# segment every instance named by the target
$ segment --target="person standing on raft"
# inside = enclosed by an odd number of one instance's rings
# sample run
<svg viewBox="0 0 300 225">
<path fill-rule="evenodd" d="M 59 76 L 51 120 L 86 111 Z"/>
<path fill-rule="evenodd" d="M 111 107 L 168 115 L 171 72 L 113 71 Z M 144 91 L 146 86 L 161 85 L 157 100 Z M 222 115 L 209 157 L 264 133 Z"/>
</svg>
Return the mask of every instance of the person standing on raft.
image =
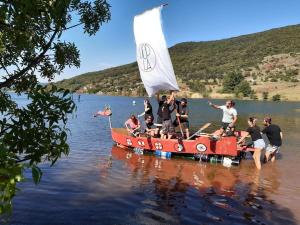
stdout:
<svg viewBox="0 0 300 225">
<path fill-rule="evenodd" d="M 213 104 L 209 101 L 208 104 L 212 107 L 216 109 L 221 109 L 223 112 L 222 124 L 219 135 L 222 136 L 223 134 L 227 129 L 228 128 L 231 130 L 235 128 L 235 126 L 237 119 L 237 112 L 235 108 L 234 107 L 235 103 L 231 100 L 227 100 L 229 101 L 226 101 L 226 104 L 221 106 Z"/>
<path fill-rule="evenodd" d="M 188 118 L 189 110 L 187 104 L 187 100 L 186 98 L 182 98 L 179 102 L 178 100 L 175 101 L 176 105 L 176 118 L 173 123 L 176 128 L 179 124 L 184 131 L 185 131 L 186 137 L 188 140 L 189 136 L 189 122 Z M 179 123 L 180 121 L 180 125 Z"/>
<path fill-rule="evenodd" d="M 137 116 L 140 117 L 144 115 L 144 118 L 146 121 L 149 116 L 153 119 L 154 119 L 154 118 L 152 110 L 152 106 L 150 102 L 149 98 L 146 98 L 144 101 L 144 112 Z"/>
<path fill-rule="evenodd" d="M 162 124 L 162 128 L 160 132 L 162 140 L 163 139 L 167 139 L 165 138 L 171 139 L 171 138 L 175 132 L 175 130 L 173 124 L 171 120 L 171 114 L 174 108 L 172 109 L 169 108 L 172 107 L 176 107 L 172 104 L 174 101 L 175 93 L 172 91 L 170 96 L 166 97 L 167 96 L 162 96 L 162 100 L 160 100 L 159 95 L 158 93 L 157 95 L 157 99 L 159 104 L 158 113 L 157 112 L 158 116 L 157 122 L 159 123 L 160 121 Z"/>
</svg>

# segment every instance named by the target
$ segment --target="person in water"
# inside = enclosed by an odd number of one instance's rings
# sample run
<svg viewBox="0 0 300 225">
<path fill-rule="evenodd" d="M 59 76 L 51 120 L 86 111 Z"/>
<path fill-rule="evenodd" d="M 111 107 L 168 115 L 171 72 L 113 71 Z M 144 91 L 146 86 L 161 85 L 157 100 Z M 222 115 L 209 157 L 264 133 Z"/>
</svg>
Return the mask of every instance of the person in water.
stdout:
<svg viewBox="0 0 300 225">
<path fill-rule="evenodd" d="M 282 134 L 281 128 L 277 125 L 271 123 L 272 121 L 271 117 L 265 117 L 263 123 L 265 127 L 262 131 L 263 134 L 267 134 L 266 135 L 269 141 L 269 143 L 266 149 L 265 155 L 264 162 L 267 162 L 270 158 L 273 163 L 275 160 L 275 156 L 278 152 L 282 144 L 283 132 Z"/>
<path fill-rule="evenodd" d="M 216 109 L 221 109 L 223 112 L 222 124 L 219 135 L 222 136 L 226 130 L 230 131 L 230 133 L 233 133 L 237 119 L 237 112 L 235 108 L 234 109 L 235 104 L 232 100 L 228 100 L 225 105 L 220 106 L 218 105 L 212 104 L 210 101 L 208 102 L 210 106 Z"/>
<path fill-rule="evenodd" d="M 186 98 L 182 98 L 179 102 L 178 100 L 175 101 L 176 105 L 176 119 L 173 123 L 175 127 L 179 125 L 179 123 L 180 121 L 180 124 L 181 128 L 185 131 L 186 137 L 187 138 L 189 138 L 189 123 L 188 116 L 189 112 L 187 104 L 187 100 Z M 177 121 L 179 120 L 179 122 Z"/>
<path fill-rule="evenodd" d="M 136 136 L 139 134 L 140 128 L 141 127 L 140 122 L 136 117 L 134 114 L 132 114 L 129 119 L 125 122 L 125 126 L 128 132 L 133 135 Z"/>
<path fill-rule="evenodd" d="M 141 133 L 143 133 L 152 137 L 156 136 L 157 134 L 157 130 L 158 132 L 157 128 L 154 128 L 153 125 L 153 117 L 150 115 L 148 115 L 145 120 L 141 124 Z"/>
<path fill-rule="evenodd" d="M 144 115 L 145 120 L 150 116 L 153 120 L 154 118 L 152 108 L 152 106 L 149 99 L 147 97 L 144 101 L 144 112 L 141 114 L 137 116 L 140 117 Z"/>
<path fill-rule="evenodd" d="M 159 94 L 157 94 L 157 99 L 159 104 L 158 113 L 158 123 L 161 122 L 162 124 L 162 128 L 160 132 L 162 140 L 163 139 L 167 139 L 165 138 L 171 139 L 171 138 L 175 132 L 175 129 L 171 120 L 171 114 L 174 108 L 173 101 L 174 103 L 174 97 L 175 93 L 173 91 L 169 97 L 163 96 L 162 95 L 162 99 L 160 101 Z M 173 107 L 173 109 L 170 108 Z"/>
<path fill-rule="evenodd" d="M 253 158 L 256 166 L 259 171 L 261 168 L 261 160 L 260 162 L 261 154 L 262 150 L 266 147 L 265 143 L 261 135 L 260 130 L 256 123 L 257 119 L 253 117 L 250 117 L 248 120 L 248 124 L 249 126 L 246 131 L 242 136 L 238 143 L 239 144 L 243 143 L 246 137 L 250 135 L 253 142 L 254 149 Z"/>
</svg>

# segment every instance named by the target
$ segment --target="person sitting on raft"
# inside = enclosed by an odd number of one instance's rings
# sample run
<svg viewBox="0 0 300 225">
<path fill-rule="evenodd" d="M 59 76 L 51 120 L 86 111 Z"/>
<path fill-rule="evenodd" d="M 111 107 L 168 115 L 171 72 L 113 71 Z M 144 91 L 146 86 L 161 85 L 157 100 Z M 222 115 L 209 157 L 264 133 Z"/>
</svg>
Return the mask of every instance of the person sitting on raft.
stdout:
<svg viewBox="0 0 300 225">
<path fill-rule="evenodd" d="M 222 136 L 229 126 L 228 132 L 229 130 L 231 134 L 232 132 L 233 134 L 237 118 L 237 112 L 235 108 L 234 109 L 235 104 L 232 100 L 228 100 L 225 105 L 220 106 L 218 105 L 212 104 L 210 101 L 208 102 L 210 106 L 216 109 L 220 109 L 223 111 L 222 126 L 220 130 L 220 134 L 218 135 Z M 225 134 L 226 136 L 226 133 Z"/>
<path fill-rule="evenodd" d="M 132 114 L 129 119 L 125 122 L 125 126 L 128 132 L 134 136 L 137 136 L 139 134 L 140 128 L 141 127 L 140 122 L 136 117 L 134 114 Z"/>
<path fill-rule="evenodd" d="M 147 97 L 144 101 L 144 112 L 137 116 L 140 117 L 144 115 L 145 120 L 147 120 L 148 116 L 152 116 L 151 117 L 153 120 L 154 118 L 152 110 L 152 106 L 149 99 Z"/>
<path fill-rule="evenodd" d="M 171 114 L 173 110 L 169 108 L 175 106 L 172 104 L 174 101 L 174 97 L 175 93 L 173 92 L 171 92 L 171 96 L 167 97 L 162 96 L 162 100 L 160 100 L 159 95 L 158 93 L 157 95 L 157 99 L 159 103 L 158 116 L 158 123 L 161 122 L 162 122 L 162 128 L 160 132 L 161 138 L 163 139 L 167 139 L 165 138 L 171 139 L 171 138 L 175 132 L 175 130 L 171 120 Z"/>
<path fill-rule="evenodd" d="M 260 130 L 260 129 L 256 124 L 257 119 L 253 117 L 250 117 L 248 120 L 248 124 L 249 126 L 246 131 L 248 131 L 244 134 L 243 134 L 241 138 L 238 142 L 238 144 L 244 143 L 243 142 L 248 135 L 250 135 L 253 142 L 254 149 L 253 158 L 256 166 L 259 171 L 261 168 L 261 162 L 260 160 L 261 156 L 261 152 L 265 147 L 266 146 L 264 141 L 261 135 Z"/>
<path fill-rule="evenodd" d="M 178 100 L 175 101 L 176 105 L 176 120 L 174 120 L 173 124 L 176 128 L 179 124 L 181 127 L 181 130 L 182 128 L 185 132 L 187 140 L 189 137 L 189 127 L 188 114 L 189 112 L 187 104 L 187 100 L 186 98 L 182 98 L 179 102 Z M 180 121 L 180 124 L 179 123 Z"/>
<path fill-rule="evenodd" d="M 263 134 L 267 134 L 266 135 L 269 141 L 269 143 L 266 149 L 265 155 L 264 162 L 267 162 L 271 157 L 271 161 L 274 162 L 275 160 L 275 156 L 278 152 L 282 143 L 283 134 L 280 127 L 278 125 L 272 124 L 271 123 L 272 119 L 269 117 L 265 117 L 263 123 L 265 127 L 262 131 Z"/>
<path fill-rule="evenodd" d="M 153 117 L 150 115 L 148 115 L 146 119 L 141 124 L 141 133 L 143 133 L 152 137 L 156 136 L 158 133 L 158 129 L 153 127 Z"/>
</svg>

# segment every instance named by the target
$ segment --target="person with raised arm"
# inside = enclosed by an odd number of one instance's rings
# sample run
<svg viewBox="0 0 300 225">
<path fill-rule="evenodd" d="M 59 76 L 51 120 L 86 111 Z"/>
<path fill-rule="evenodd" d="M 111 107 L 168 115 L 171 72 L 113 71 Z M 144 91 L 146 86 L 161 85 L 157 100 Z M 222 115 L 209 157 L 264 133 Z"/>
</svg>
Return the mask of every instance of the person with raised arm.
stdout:
<svg viewBox="0 0 300 225">
<path fill-rule="evenodd" d="M 222 136 L 226 130 L 229 130 L 231 134 L 233 129 L 234 130 L 236 122 L 237 122 L 237 112 L 235 108 L 234 109 L 235 104 L 234 101 L 230 100 L 227 100 L 225 105 L 219 106 L 220 105 L 216 105 L 209 101 L 208 104 L 212 107 L 216 109 L 219 109 L 223 111 L 222 124 L 219 135 Z"/>
<path fill-rule="evenodd" d="M 175 92 L 172 91 L 170 96 L 162 96 L 162 98 L 160 101 L 159 94 L 157 94 L 157 98 L 158 102 L 159 105 L 157 115 L 158 113 L 158 118 L 157 122 L 162 124 L 162 128 L 160 132 L 162 140 L 163 139 L 167 139 L 165 138 L 171 139 L 171 138 L 175 132 L 175 129 L 172 123 L 171 118 L 171 114 L 173 110 L 173 109 L 170 108 L 175 106 L 173 105 L 175 97 Z"/>
<path fill-rule="evenodd" d="M 154 119 L 153 113 L 152 110 L 152 106 L 150 102 L 149 98 L 145 98 L 144 103 L 144 112 L 138 115 L 138 117 L 140 117 L 144 116 L 145 121 L 149 116 L 153 119 Z"/>
</svg>

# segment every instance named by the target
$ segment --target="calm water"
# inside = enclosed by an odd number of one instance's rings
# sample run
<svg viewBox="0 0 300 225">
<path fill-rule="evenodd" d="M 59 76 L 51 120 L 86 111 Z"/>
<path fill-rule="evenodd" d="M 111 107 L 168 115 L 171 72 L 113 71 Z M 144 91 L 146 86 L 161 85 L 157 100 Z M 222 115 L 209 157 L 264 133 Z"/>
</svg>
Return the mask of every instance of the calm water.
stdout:
<svg viewBox="0 0 300 225">
<path fill-rule="evenodd" d="M 250 115 L 254 115 L 260 118 L 268 114 L 272 115 L 274 122 L 282 127 L 284 134 L 284 145 L 277 161 L 273 164 L 264 165 L 261 172 L 257 171 L 250 156 L 239 166 L 226 168 L 221 165 L 215 165 L 183 159 L 175 159 L 167 160 L 145 155 L 137 155 L 128 151 L 114 147 L 111 139 L 107 118 L 93 118 L 92 113 L 102 108 L 106 104 L 110 104 L 113 111 L 113 125 L 117 127 L 122 125 L 127 116 L 132 112 L 143 112 L 143 99 L 139 98 L 115 97 L 110 97 L 90 95 L 82 95 L 81 100 L 78 104 L 78 109 L 69 122 L 71 133 L 69 140 L 71 151 L 70 155 L 60 160 L 55 166 L 42 165 L 44 174 L 41 183 L 37 186 L 31 181 L 30 173 L 27 174 L 28 180 L 18 186 L 21 190 L 13 200 L 14 210 L 10 220 L 10 224 L 300 224 L 300 180 L 300 153 L 299 148 L 300 114 L 296 109 L 300 109 L 300 103 L 288 103 L 254 102 L 243 101 L 237 102 L 237 108 L 240 115 L 240 129 L 246 126 L 245 118 Z M 205 100 L 190 100 L 191 121 L 195 129 L 207 122 L 212 122 L 216 125 L 210 129 L 216 128 L 221 117 L 221 113 L 208 107 Z M 131 105 L 133 100 L 137 102 L 136 106 Z M 214 101 L 220 104 L 224 101 Z"/>
</svg>

